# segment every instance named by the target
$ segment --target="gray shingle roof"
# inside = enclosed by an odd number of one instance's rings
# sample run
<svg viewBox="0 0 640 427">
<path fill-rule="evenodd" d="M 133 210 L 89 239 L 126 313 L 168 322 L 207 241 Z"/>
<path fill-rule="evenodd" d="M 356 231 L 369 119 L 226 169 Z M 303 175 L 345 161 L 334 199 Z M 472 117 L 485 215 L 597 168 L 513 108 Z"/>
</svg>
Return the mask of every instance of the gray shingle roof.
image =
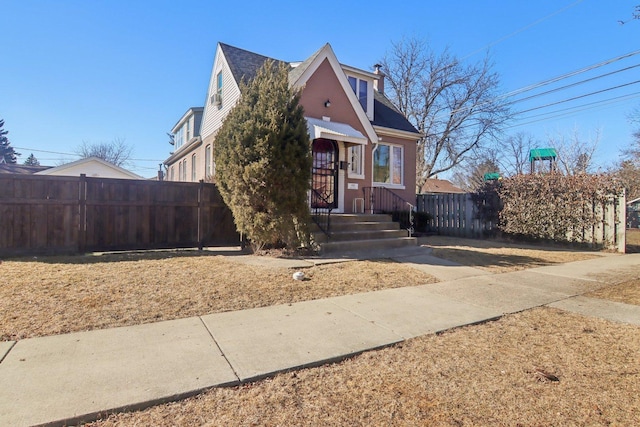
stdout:
<svg viewBox="0 0 640 427">
<path fill-rule="evenodd" d="M 373 125 L 399 130 L 418 133 L 414 126 L 406 119 L 404 115 L 397 110 L 386 96 L 374 90 L 374 119 L 372 122 Z"/>
<path fill-rule="evenodd" d="M 246 83 L 252 80 L 256 76 L 257 72 L 267 60 L 273 60 L 277 65 L 280 63 L 289 64 L 286 62 L 282 61 L 245 50 L 222 43 L 219 43 L 235 80 L 239 83 L 243 81 Z"/>
<path fill-rule="evenodd" d="M 287 62 L 268 57 L 222 43 L 219 43 L 235 80 L 238 82 L 244 81 L 245 83 L 250 81 L 256 76 L 257 72 L 266 60 L 272 60 L 277 64 L 283 63 L 289 65 Z M 396 109 L 388 98 L 382 94 L 374 91 L 374 119 L 371 123 L 378 126 L 410 132 L 419 133 L 404 116 Z M 308 67 L 318 54 L 324 49 L 325 45 L 296 67 L 289 72 L 289 79 L 290 83 L 295 82 Z"/>
<path fill-rule="evenodd" d="M 51 166 L 32 166 L 16 164 L 0 164 L 0 173 L 15 174 L 33 174 L 37 172 L 51 168 Z"/>
<path fill-rule="evenodd" d="M 321 48 L 317 50 L 317 51 L 304 61 L 294 68 L 289 72 L 289 80 L 290 84 L 296 82 L 313 61 L 324 48 L 326 44 Z"/>
</svg>

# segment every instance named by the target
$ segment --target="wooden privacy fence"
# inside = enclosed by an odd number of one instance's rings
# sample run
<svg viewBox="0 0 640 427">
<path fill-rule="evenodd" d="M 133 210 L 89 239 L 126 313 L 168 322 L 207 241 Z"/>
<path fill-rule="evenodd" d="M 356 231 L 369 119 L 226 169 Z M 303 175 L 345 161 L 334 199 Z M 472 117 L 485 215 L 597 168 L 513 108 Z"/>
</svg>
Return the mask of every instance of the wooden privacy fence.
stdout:
<svg viewBox="0 0 640 427">
<path fill-rule="evenodd" d="M 481 237 L 486 235 L 487 233 L 495 230 L 497 225 L 492 222 L 487 222 L 477 219 L 477 211 L 469 193 L 441 193 L 437 194 L 417 194 L 417 210 L 420 212 L 427 212 L 431 217 L 429 223 L 430 229 L 438 231 L 441 234 L 462 237 Z"/>
<path fill-rule="evenodd" d="M 477 209 L 470 193 L 460 194 L 441 193 L 443 194 L 417 194 L 417 211 L 426 212 L 432 216 L 429 224 L 431 229 L 441 234 L 446 235 L 464 237 L 482 237 L 499 230 L 498 225 L 492 222 L 479 220 Z M 567 234 L 567 240 L 575 242 L 598 246 L 619 252 L 625 253 L 625 226 L 626 222 L 625 197 L 611 196 L 604 207 L 593 204 L 593 212 L 598 219 L 597 226 L 586 226 Z"/>
<path fill-rule="evenodd" d="M 239 245 L 240 241 L 232 216 L 214 184 L 111 179 L 104 178 L 15 175 L 0 175 L 0 256 L 42 253 L 72 253 L 94 251 Z"/>
</svg>

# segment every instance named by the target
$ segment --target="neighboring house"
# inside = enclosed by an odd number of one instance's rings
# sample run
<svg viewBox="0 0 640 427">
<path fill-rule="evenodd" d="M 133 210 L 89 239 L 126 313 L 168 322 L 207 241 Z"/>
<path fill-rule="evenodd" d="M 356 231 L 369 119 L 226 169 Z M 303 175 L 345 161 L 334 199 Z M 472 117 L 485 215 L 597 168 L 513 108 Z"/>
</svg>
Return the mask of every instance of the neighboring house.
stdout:
<svg viewBox="0 0 640 427">
<path fill-rule="evenodd" d="M 15 164 L 0 163 L 0 174 L 32 174 L 43 171 L 52 167 L 48 166 L 35 166 Z"/>
<path fill-rule="evenodd" d="M 40 171 L 35 173 L 37 175 L 72 176 L 79 176 L 84 173 L 87 177 L 111 178 L 122 179 L 146 179 L 140 176 L 120 167 L 96 157 L 90 157 L 59 166 Z"/>
<path fill-rule="evenodd" d="M 386 187 L 406 200 L 415 201 L 416 144 L 421 135 L 392 104 L 384 94 L 384 75 L 379 68 L 371 72 L 340 64 L 330 45 L 327 44 L 304 61 L 285 63 L 289 68 L 289 83 L 294 88 L 302 88 L 300 103 L 304 109 L 312 145 L 313 165 L 313 189 L 326 197 L 334 211 L 348 213 L 363 210 L 363 187 Z M 252 80 L 268 57 L 220 43 L 217 47 L 204 107 L 189 109 L 172 129 L 173 152 L 165 162 L 168 181 L 188 181 L 211 180 L 215 175 L 215 136 L 224 119 L 240 97 L 239 82 Z"/>
<path fill-rule="evenodd" d="M 204 107 L 191 107 L 174 126 L 171 131 L 171 139 L 170 143 L 174 146 L 174 151 L 171 155 L 184 152 L 183 147 L 189 147 L 189 151 L 193 153 L 190 159 L 191 163 L 188 168 L 186 155 L 178 161 L 178 166 L 168 167 L 167 174 L 168 181 L 199 181 L 201 178 L 207 181 L 211 181 L 213 175 L 211 150 L 205 155 L 197 156 L 195 152 L 202 144 L 202 140 L 199 132 L 201 124 Z M 209 160 L 203 165 L 198 165 L 197 161 L 198 157 Z"/>
<path fill-rule="evenodd" d="M 627 228 L 640 228 L 640 197 L 635 199 L 631 200 L 626 203 Z"/>
<path fill-rule="evenodd" d="M 427 179 L 421 190 L 421 194 L 427 194 L 450 193 L 455 193 L 460 194 L 465 192 L 464 190 L 456 186 L 447 180 L 440 179 L 434 178 L 430 178 L 432 179 Z"/>
</svg>

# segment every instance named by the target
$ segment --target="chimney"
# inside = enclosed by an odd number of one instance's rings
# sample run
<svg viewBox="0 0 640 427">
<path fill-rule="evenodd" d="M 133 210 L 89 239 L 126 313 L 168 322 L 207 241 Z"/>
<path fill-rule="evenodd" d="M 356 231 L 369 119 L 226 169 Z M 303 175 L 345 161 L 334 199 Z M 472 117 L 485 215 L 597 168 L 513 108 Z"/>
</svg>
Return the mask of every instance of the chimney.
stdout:
<svg viewBox="0 0 640 427">
<path fill-rule="evenodd" d="M 385 75 L 381 70 L 381 65 L 379 64 L 375 64 L 374 67 L 375 71 L 373 73 L 379 76 L 379 79 L 375 80 L 374 81 L 374 89 L 378 91 L 379 93 L 384 94 L 384 79 Z"/>
</svg>

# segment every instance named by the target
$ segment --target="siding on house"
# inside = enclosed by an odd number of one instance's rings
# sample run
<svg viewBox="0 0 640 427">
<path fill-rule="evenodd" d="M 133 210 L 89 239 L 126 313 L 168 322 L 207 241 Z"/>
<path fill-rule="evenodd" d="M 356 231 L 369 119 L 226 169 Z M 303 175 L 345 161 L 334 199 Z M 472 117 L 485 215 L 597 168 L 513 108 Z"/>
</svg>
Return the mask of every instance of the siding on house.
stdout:
<svg viewBox="0 0 640 427">
<path fill-rule="evenodd" d="M 364 187 L 387 187 L 411 203 L 415 198 L 415 167 L 416 145 L 419 134 L 401 113 L 397 111 L 383 94 L 377 92 L 375 82 L 383 86 L 382 75 L 339 64 L 330 44 L 326 44 L 303 62 L 290 65 L 289 79 L 290 84 L 303 89 L 300 102 L 305 109 L 305 117 L 345 124 L 366 137 L 366 144 L 362 145 L 362 174 L 352 175 L 343 167 L 349 161 L 349 149 L 357 141 L 345 142 L 338 131 L 333 139 L 338 145 L 338 159 L 343 166 L 338 172 L 338 212 L 351 212 L 361 210 L 355 208 L 357 199 L 364 199 Z M 206 165 L 211 164 L 210 171 L 215 171 L 215 142 L 216 134 L 226 116 L 240 98 L 239 82 L 251 80 L 265 61 L 270 58 L 248 51 L 219 43 L 216 52 L 204 105 L 198 140 L 188 144 L 175 152 L 165 162 L 169 169 L 168 179 L 189 181 L 195 176 L 197 180 L 207 177 Z M 384 183 L 373 183 L 373 162 L 374 150 L 380 143 L 402 147 L 402 183 L 397 182 L 397 169 L 393 168 L 393 183 L 387 178 Z M 366 112 L 349 81 L 350 76 L 367 83 L 367 95 Z M 220 107 L 211 102 L 211 96 L 217 93 L 217 75 L 221 72 L 223 81 Z M 192 157 L 195 153 L 196 158 L 194 175 Z M 330 101 L 330 106 L 326 107 L 326 101 Z M 272 59 L 278 63 L 284 62 Z"/>
<path fill-rule="evenodd" d="M 218 46 L 215 62 L 213 66 L 206 98 L 205 103 L 201 130 L 200 134 L 203 140 L 209 141 L 222 124 L 223 119 L 236 104 L 240 97 L 240 90 L 234 79 L 224 54 L 221 50 L 220 44 Z M 222 90 L 222 102 L 221 106 L 212 105 L 210 97 L 217 92 L 217 85 L 216 76 L 221 70 L 223 83 Z"/>
</svg>

